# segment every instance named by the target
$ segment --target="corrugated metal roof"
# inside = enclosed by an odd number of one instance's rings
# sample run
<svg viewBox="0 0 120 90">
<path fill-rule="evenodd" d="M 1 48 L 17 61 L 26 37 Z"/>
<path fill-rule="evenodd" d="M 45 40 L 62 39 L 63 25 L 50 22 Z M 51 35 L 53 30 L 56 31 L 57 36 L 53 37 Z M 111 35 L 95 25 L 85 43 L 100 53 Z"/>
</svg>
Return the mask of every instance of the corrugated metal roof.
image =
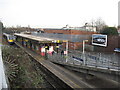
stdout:
<svg viewBox="0 0 120 90">
<path fill-rule="evenodd" d="M 59 40 L 67 40 L 73 42 L 82 42 L 84 40 L 91 38 L 91 35 L 74 35 L 60 34 L 46 33 L 30 33 L 35 36 L 42 37 L 52 38 L 56 39 L 57 38 Z"/>
<path fill-rule="evenodd" d="M 52 38 L 45 36 L 38 36 L 40 37 L 33 35 L 23 34 L 19 34 L 15 33 L 14 35 L 20 36 L 26 38 L 38 41 L 51 41 L 51 42 L 56 40 L 60 40 L 56 38 Z"/>
</svg>

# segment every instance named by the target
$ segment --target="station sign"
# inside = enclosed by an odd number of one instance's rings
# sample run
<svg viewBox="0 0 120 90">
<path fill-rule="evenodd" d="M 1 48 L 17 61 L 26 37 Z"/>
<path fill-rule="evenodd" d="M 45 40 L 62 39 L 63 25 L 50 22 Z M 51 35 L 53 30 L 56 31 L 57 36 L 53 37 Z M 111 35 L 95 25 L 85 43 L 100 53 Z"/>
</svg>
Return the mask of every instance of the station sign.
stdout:
<svg viewBox="0 0 120 90">
<path fill-rule="evenodd" d="M 104 46 L 105 48 L 107 45 L 107 35 L 97 34 L 93 34 L 92 37 L 92 45 Z"/>
</svg>

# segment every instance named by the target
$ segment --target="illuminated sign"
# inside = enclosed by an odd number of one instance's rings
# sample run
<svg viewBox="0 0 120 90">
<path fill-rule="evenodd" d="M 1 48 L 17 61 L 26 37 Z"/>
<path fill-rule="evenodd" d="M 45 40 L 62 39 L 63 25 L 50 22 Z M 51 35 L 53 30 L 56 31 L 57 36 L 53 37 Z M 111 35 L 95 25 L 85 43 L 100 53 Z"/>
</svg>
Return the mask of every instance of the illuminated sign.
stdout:
<svg viewBox="0 0 120 90">
<path fill-rule="evenodd" d="M 107 45 L 107 35 L 97 34 L 93 34 L 92 37 L 92 45 L 104 46 L 105 48 Z"/>
</svg>

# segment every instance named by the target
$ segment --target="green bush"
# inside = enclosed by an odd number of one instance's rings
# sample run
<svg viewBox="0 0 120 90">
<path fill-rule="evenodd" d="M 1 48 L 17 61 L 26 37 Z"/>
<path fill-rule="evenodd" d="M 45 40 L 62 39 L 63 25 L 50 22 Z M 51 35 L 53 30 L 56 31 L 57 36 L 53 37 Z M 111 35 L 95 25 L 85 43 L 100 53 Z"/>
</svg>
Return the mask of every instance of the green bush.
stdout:
<svg viewBox="0 0 120 90">
<path fill-rule="evenodd" d="M 101 34 L 110 35 L 118 35 L 118 33 L 117 28 L 113 27 L 108 27 L 104 28 L 102 32 L 101 33 Z"/>
</svg>

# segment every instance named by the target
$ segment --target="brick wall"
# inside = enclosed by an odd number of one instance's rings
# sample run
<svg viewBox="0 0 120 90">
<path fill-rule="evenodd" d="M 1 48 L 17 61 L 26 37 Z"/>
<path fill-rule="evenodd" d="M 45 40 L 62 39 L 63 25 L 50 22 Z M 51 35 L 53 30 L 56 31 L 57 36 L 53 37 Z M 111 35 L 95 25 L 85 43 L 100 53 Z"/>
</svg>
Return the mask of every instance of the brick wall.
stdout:
<svg viewBox="0 0 120 90">
<path fill-rule="evenodd" d="M 71 31 L 69 30 L 54 30 L 44 29 L 44 32 L 47 33 L 60 33 L 67 34 L 71 34 Z"/>
<path fill-rule="evenodd" d="M 86 31 L 75 30 L 71 30 L 71 34 L 74 35 L 89 35 L 96 34 L 96 32 Z"/>
<path fill-rule="evenodd" d="M 46 29 L 44 29 L 44 32 L 47 33 L 57 33 L 64 34 L 77 35 L 87 35 L 98 34 L 95 32 L 88 31 L 76 30 L 64 30 L 60 29 L 56 30 Z M 69 42 L 69 49 L 82 49 L 82 42 Z M 65 47 L 65 43 L 63 43 L 63 47 Z"/>
<path fill-rule="evenodd" d="M 89 45 L 90 42 L 87 42 L 85 43 L 87 51 L 93 51 L 94 50 L 94 51 L 96 51 L 96 52 L 114 52 L 114 50 L 115 48 L 120 48 L 120 36 L 108 36 L 108 42 L 107 42 L 107 47 L 97 46 L 96 45 L 90 45 L 91 47 L 89 47 L 87 45 Z M 81 49 L 82 50 L 83 47 L 83 43 L 82 42 L 69 42 L 69 49 L 73 49 L 74 50 L 74 49 Z M 63 43 L 63 47 L 66 47 L 66 43 Z M 89 50 L 89 49 L 93 49 L 93 50 Z M 92 48 L 91 48 L 92 47 Z"/>
<path fill-rule="evenodd" d="M 61 30 L 63 29 L 59 30 L 54 30 L 44 29 L 44 32 L 47 33 L 58 33 L 65 34 L 78 35 L 87 35 L 96 34 L 96 32 L 87 31 L 77 30 Z"/>
<path fill-rule="evenodd" d="M 82 49 L 82 42 L 69 42 L 68 44 L 68 48 L 73 50 L 78 49 Z M 62 45 L 65 49 L 66 47 L 66 43 L 63 43 Z"/>
<path fill-rule="evenodd" d="M 98 46 L 94 46 L 95 50 L 95 51 L 106 52 L 114 52 L 115 47 L 116 48 L 120 48 L 120 36 L 108 36 L 108 38 L 107 47 Z"/>
</svg>

